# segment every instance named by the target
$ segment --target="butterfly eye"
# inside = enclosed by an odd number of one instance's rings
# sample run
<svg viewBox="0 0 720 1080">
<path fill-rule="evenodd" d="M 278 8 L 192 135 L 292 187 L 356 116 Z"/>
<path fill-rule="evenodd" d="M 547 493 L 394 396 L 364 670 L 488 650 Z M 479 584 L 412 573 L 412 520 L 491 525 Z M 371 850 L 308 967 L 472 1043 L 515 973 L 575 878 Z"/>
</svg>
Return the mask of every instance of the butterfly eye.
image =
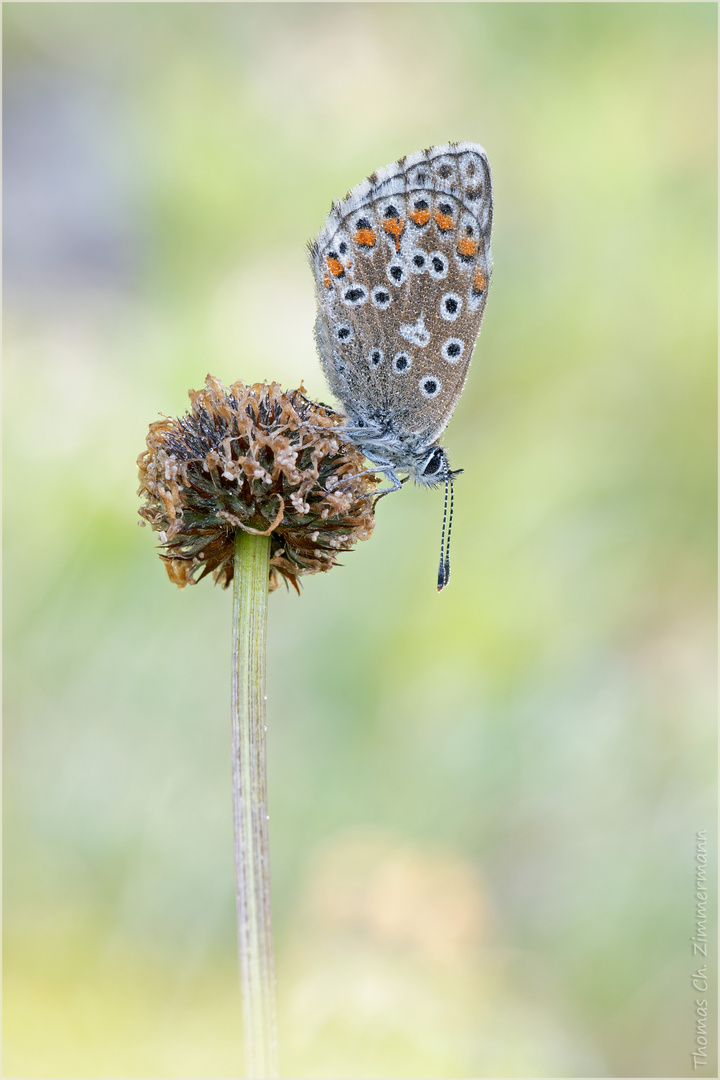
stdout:
<svg viewBox="0 0 720 1080">
<path fill-rule="evenodd" d="M 433 451 L 422 470 L 422 475 L 427 476 L 436 475 L 441 469 L 444 459 L 444 455 L 443 451 L 440 447 L 436 447 Z"/>
</svg>

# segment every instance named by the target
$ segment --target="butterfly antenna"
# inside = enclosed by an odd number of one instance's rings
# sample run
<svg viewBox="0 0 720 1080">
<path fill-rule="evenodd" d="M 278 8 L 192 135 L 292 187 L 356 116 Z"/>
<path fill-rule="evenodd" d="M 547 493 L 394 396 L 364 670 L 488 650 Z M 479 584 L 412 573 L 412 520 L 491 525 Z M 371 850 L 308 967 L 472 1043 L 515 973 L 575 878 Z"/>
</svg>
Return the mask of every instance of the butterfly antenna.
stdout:
<svg viewBox="0 0 720 1080">
<path fill-rule="evenodd" d="M 446 468 L 445 475 L 445 490 L 443 520 L 442 525 L 440 559 L 438 573 L 437 590 L 440 591 L 447 585 L 449 577 L 449 554 L 446 554 L 446 526 L 448 519 L 448 489 L 452 490 L 452 479 L 449 469 Z M 449 541 L 449 530 L 448 532 L 448 543 Z"/>
<path fill-rule="evenodd" d="M 454 492 L 453 475 L 449 470 L 448 474 L 449 478 L 450 500 L 447 529 L 447 537 L 445 551 L 444 574 L 444 584 L 447 585 L 450 577 L 450 544 L 452 523 L 453 519 Z"/>
</svg>

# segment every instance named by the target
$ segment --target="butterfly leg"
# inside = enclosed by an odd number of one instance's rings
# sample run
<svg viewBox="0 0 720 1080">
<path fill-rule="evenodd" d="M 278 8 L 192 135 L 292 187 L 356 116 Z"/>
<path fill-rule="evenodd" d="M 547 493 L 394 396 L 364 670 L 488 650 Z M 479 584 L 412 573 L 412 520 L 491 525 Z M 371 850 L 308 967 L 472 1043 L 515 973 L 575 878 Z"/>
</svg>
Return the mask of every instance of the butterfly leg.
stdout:
<svg viewBox="0 0 720 1080">
<path fill-rule="evenodd" d="M 402 485 L 406 482 L 407 478 L 399 479 L 396 474 L 393 467 L 378 465 L 376 469 L 372 470 L 368 470 L 368 472 L 383 472 L 386 478 L 392 485 L 391 487 L 374 492 L 364 497 L 370 497 L 378 499 L 386 495 L 401 489 Z"/>
<path fill-rule="evenodd" d="M 366 475 L 371 475 L 375 473 L 384 473 L 392 486 L 380 491 L 370 492 L 363 496 L 363 498 L 378 498 L 395 491 L 400 490 L 403 484 L 407 478 L 400 480 L 395 472 L 394 467 L 389 464 L 378 462 L 375 468 L 365 470 L 339 480 L 333 485 L 333 489 L 338 487 L 347 482 Z"/>
</svg>

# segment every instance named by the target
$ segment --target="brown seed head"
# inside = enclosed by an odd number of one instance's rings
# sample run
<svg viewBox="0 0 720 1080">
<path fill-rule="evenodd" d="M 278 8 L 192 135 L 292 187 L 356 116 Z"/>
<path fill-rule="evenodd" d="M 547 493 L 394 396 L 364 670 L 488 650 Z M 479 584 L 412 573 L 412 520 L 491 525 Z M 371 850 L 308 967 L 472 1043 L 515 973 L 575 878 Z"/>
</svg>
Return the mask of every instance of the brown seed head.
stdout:
<svg viewBox="0 0 720 1080">
<path fill-rule="evenodd" d="M 373 475 L 356 476 L 364 470 L 363 455 L 342 440 L 337 428 L 343 417 L 305 397 L 303 387 L 283 393 L 278 383 L 234 384 L 228 388 L 208 374 L 203 390 L 190 391 L 191 410 L 178 419 L 165 418 L 150 425 L 146 449 L 138 459 L 140 484 L 139 494 L 145 498 L 139 514 L 162 539 L 162 558 L 171 581 L 183 588 L 210 574 L 225 588 L 233 579 L 234 534 L 238 527 L 252 533 L 271 536 L 270 589 L 276 588 L 282 576 L 298 590 L 298 577 L 331 569 L 338 553 L 371 536 L 374 525 L 373 493 L 379 480 Z"/>
</svg>

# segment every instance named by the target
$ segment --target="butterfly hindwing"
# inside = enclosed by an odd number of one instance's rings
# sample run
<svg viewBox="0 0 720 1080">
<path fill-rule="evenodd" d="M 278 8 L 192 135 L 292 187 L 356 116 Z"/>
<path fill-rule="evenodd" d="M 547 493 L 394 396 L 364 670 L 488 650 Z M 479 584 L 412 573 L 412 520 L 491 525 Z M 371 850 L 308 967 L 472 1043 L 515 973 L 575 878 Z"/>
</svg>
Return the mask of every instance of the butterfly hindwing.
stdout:
<svg viewBox="0 0 720 1080">
<path fill-rule="evenodd" d="M 318 300 L 317 339 L 322 363 L 331 388 L 352 417 L 383 419 L 400 439 L 406 437 L 433 442 L 448 423 L 460 395 L 482 319 L 491 272 L 492 187 L 488 162 L 481 146 L 459 142 L 415 153 L 376 172 L 334 206 L 311 251 Z"/>
</svg>

